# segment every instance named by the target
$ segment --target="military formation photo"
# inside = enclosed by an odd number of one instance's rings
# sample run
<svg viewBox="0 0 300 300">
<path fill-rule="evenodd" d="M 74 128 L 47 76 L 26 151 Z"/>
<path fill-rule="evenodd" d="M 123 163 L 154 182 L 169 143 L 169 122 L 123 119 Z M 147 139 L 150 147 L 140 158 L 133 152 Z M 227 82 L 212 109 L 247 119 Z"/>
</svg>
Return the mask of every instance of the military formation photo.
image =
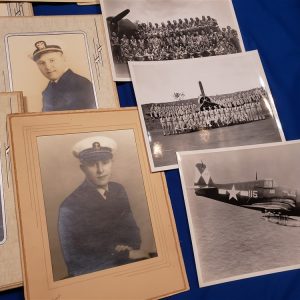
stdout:
<svg viewBox="0 0 300 300">
<path fill-rule="evenodd" d="M 256 51 L 244 53 L 212 58 L 167 62 L 154 62 L 150 63 L 138 62 L 130 62 L 130 68 L 144 130 L 144 135 L 148 148 L 149 156 L 154 171 L 177 168 L 176 151 L 210 149 L 281 141 L 283 137 L 278 121 L 277 112 Z M 162 87 L 160 83 L 168 78 Z M 174 71 L 180 69 L 180 73 Z"/>
<path fill-rule="evenodd" d="M 111 56 L 116 79 L 121 80 L 129 77 L 127 65 L 128 61 L 159 61 L 185 59 L 239 53 L 243 51 L 243 44 L 234 13 L 233 9 L 229 1 L 224 0 L 212 1 L 188 1 L 189 5 L 176 0 L 176 5 L 167 1 L 142 1 L 138 0 L 132 1 L 123 0 L 119 1 L 104 0 L 103 3 L 104 14 L 107 22 L 106 26 L 111 48 Z M 199 15 L 195 12 L 199 11 Z"/>
</svg>

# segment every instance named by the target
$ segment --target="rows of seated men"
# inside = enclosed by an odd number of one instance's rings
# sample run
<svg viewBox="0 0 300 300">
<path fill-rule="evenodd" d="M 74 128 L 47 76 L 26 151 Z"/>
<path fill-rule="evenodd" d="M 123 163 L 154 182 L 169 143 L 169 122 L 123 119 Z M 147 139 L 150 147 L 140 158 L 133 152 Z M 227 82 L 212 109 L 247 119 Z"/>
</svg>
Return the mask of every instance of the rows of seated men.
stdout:
<svg viewBox="0 0 300 300">
<path fill-rule="evenodd" d="M 238 53 L 241 52 L 241 48 L 237 31 L 229 26 L 220 28 L 216 20 L 210 17 L 202 17 L 202 19 L 196 18 L 174 20 L 159 24 L 145 23 L 140 23 L 137 21 L 137 32 L 131 36 L 124 34 L 120 36 L 115 32 L 111 32 L 111 41 L 113 56 L 116 63 L 123 63 L 129 61 L 146 61 L 169 60 L 210 56 Z"/>
<path fill-rule="evenodd" d="M 265 119 L 270 117 L 270 113 L 266 106 L 266 99 L 264 93 L 260 93 L 260 89 L 254 89 L 249 91 L 234 93 L 223 98 L 222 96 L 215 96 L 215 104 L 218 102 L 220 104 L 203 107 L 199 104 L 194 103 L 182 104 L 167 103 L 163 104 L 152 104 L 149 111 L 150 116 L 152 120 L 159 120 L 162 132 L 165 135 L 184 133 L 200 130 L 234 125 L 256 121 Z"/>
</svg>

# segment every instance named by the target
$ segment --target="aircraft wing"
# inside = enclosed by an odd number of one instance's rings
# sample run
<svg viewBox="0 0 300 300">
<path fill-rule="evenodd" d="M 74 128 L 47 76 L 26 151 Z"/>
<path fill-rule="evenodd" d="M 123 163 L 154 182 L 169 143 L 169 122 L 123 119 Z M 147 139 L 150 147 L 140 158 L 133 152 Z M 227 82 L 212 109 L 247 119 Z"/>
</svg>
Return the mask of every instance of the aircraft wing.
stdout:
<svg viewBox="0 0 300 300">
<path fill-rule="evenodd" d="M 289 199 L 273 199 L 273 200 L 269 202 L 265 202 L 255 203 L 247 205 L 242 205 L 242 206 L 247 208 L 254 209 L 262 211 L 266 211 L 275 212 L 273 211 L 280 212 L 288 212 L 294 209 L 295 208 L 295 204 L 293 200 Z"/>
</svg>

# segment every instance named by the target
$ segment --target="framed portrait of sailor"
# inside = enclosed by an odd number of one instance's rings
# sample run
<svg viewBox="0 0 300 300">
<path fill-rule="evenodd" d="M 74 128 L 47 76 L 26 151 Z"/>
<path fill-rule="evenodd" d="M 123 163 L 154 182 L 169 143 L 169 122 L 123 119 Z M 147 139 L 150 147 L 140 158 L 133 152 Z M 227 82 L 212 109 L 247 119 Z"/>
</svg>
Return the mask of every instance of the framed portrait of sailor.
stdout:
<svg viewBox="0 0 300 300">
<path fill-rule="evenodd" d="M 105 26 L 114 81 L 131 81 L 127 63 L 131 61 L 158 61 L 184 59 L 239 53 L 245 50 L 231 0 L 202 0 L 198 1 L 190 0 L 184 2 L 179 0 L 171 1 L 157 0 L 153 1 L 139 0 L 101 0 L 101 6 L 105 22 Z"/>
<path fill-rule="evenodd" d="M 1 2 L 0 5 L 0 16 L 33 16 L 33 11 L 32 4 L 27 2 L 28 3 L 22 2 Z"/>
<path fill-rule="evenodd" d="M 170 209 L 167 191 L 162 174 L 151 174 L 147 160 L 137 110 L 129 109 L 126 110 L 86 111 L 67 113 L 32 114 L 11 117 L 12 149 L 15 158 L 13 164 L 16 177 L 16 190 L 20 192 L 18 200 L 21 224 L 24 229 L 22 237 L 23 255 L 26 267 L 25 287 L 33 298 L 53 299 L 57 296 L 73 298 L 84 298 L 88 289 L 90 297 L 98 297 L 119 299 L 152 298 L 179 292 L 188 288 L 179 245 Z M 19 162 L 26 161 L 27 151 L 18 151 L 21 139 L 31 150 L 27 158 L 31 161 L 26 167 Z M 162 288 L 157 288 L 159 280 L 166 275 L 173 280 Z M 23 129 L 29 125 L 32 138 L 29 144 Z M 36 250 L 33 256 L 31 249 L 33 244 Z M 27 190 L 28 183 L 35 191 Z M 110 289 L 117 284 L 119 289 Z M 25 174 L 27 179 L 21 180 Z M 32 197 L 33 192 L 37 197 Z M 26 239 L 29 234 L 31 239 Z"/>
<path fill-rule="evenodd" d="M 117 107 L 118 101 L 115 84 L 112 80 L 105 40 L 101 16 L 95 15 L 75 16 L 63 17 L 59 16 L 26 18 L 21 20 L 17 18 L 9 24 L 2 19 L 0 34 L 5 39 L 5 46 L 0 54 L 3 60 L 0 67 L 5 75 L 0 89 L 8 91 L 22 90 L 27 100 L 27 112 L 74 110 L 91 109 L 107 107 Z"/>
<path fill-rule="evenodd" d="M 148 153 L 149 160 L 153 171 L 158 171 L 177 168 L 176 151 L 182 151 L 221 148 L 236 146 L 275 142 L 284 140 L 284 136 L 275 106 L 257 50 L 249 52 L 208 58 L 162 62 L 130 62 L 129 64 Z"/>
<path fill-rule="evenodd" d="M 13 182 L 11 164 L 11 156 L 8 138 L 7 128 L 8 128 L 6 120 L 8 114 L 23 112 L 24 110 L 24 100 L 21 92 L 16 92 L 14 93 L 0 93 L 0 174 L 0 193 L 1 197 L 0 204 L 0 291 L 17 287 L 22 285 L 23 281 L 22 276 L 20 252 L 20 247 L 18 233 L 16 210 L 14 193 L 13 188 Z"/>
<path fill-rule="evenodd" d="M 178 161 L 192 241 L 200 287 L 267 274 L 300 268 L 300 253 L 293 250 L 299 248 L 299 241 L 298 237 L 300 222 L 300 211 L 299 186 L 300 164 L 297 158 L 300 148 L 300 141 L 285 142 L 209 150 L 178 152 Z"/>
</svg>

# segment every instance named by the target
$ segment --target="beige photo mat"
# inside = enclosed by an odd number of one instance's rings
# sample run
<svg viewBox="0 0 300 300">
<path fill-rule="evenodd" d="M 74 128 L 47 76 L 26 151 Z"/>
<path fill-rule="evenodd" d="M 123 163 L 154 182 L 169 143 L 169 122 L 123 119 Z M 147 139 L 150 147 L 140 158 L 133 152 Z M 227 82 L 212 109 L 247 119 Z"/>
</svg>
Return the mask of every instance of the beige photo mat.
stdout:
<svg viewBox="0 0 300 300">
<path fill-rule="evenodd" d="M 28 2 L 1 2 L 0 0 L 0 16 L 33 16 L 33 11 L 32 4 Z"/>
<path fill-rule="evenodd" d="M 14 115 L 10 117 L 11 140 L 13 147 L 15 186 L 18 197 L 18 210 L 20 214 L 23 260 L 25 279 L 25 295 L 29 298 L 53 299 L 57 297 L 66 298 L 85 298 L 88 290 L 90 297 L 96 297 L 116 299 L 149 299 L 162 297 L 189 289 L 175 225 L 164 176 L 162 173 L 151 173 L 148 162 L 137 111 L 137 109 L 112 110 L 36 114 L 28 114 L 21 116 Z M 51 248 L 51 230 L 49 220 L 51 213 L 47 215 L 47 209 L 51 210 L 46 204 L 47 190 L 51 186 L 46 181 L 52 176 L 45 171 L 49 165 L 43 163 L 46 152 L 51 152 L 51 141 L 58 160 L 63 160 L 64 153 L 71 152 L 74 142 L 89 136 L 102 135 L 113 138 L 118 141 L 120 157 L 113 160 L 117 167 L 113 172 L 115 181 L 122 182 L 130 198 L 135 194 L 134 189 L 141 194 L 130 205 L 142 235 L 146 232 L 147 238 L 143 239 L 141 246 L 157 254 L 144 260 L 69 278 L 60 275 L 55 279 L 53 260 L 53 252 Z M 141 171 L 141 179 L 131 178 L 132 153 L 136 153 L 135 169 Z M 70 188 L 61 187 L 61 198 L 65 198 L 64 189 L 72 190 L 76 184 L 70 182 L 70 176 L 66 176 L 64 180 Z M 145 217 L 150 219 L 150 223 L 143 226 L 142 221 Z M 63 137 L 65 137 L 65 147 L 68 151 L 63 149 Z M 55 204 L 49 204 L 55 212 Z M 143 217 L 137 216 L 144 210 Z M 48 164 L 55 159 L 49 158 Z M 76 169 L 71 169 L 70 173 L 74 173 Z M 139 199 L 146 199 L 146 204 Z M 111 288 L 117 285 L 118 289 Z M 21 145 L 26 148 L 21 150 Z M 154 239 L 149 232 L 153 233 Z"/>
<path fill-rule="evenodd" d="M 50 3 L 48 2 L 63 3 L 74 3 L 78 2 L 85 3 L 89 3 L 92 1 L 90 0 L 83 0 L 79 1 L 69 0 L 42 0 L 44 1 L 36 0 L 32 0 L 29 2 L 46 2 Z M 24 2 L 24 0 L 0 0 L 0 4 L 2 2 Z"/>
<path fill-rule="evenodd" d="M 23 102 L 23 97 L 21 92 L 17 92 L 13 93 L 0 93 L 0 144 L 1 146 L 0 151 L 1 161 L 0 165 L 1 169 L 1 200 L 0 209 L 3 208 L 2 215 L 2 221 L 4 237 L 0 242 L 0 291 L 16 287 L 22 285 L 22 276 L 18 232 L 15 205 L 15 201 L 13 189 L 12 174 L 10 155 L 10 149 L 8 140 L 6 119 L 8 114 L 22 112 L 24 107 Z"/>
<path fill-rule="evenodd" d="M 97 108 L 102 108 L 119 107 L 118 98 L 115 84 L 112 80 L 105 39 L 102 21 L 102 17 L 98 15 L 88 15 L 84 16 L 46 16 L 22 18 L 16 18 L 8 22 L 4 17 L 0 21 L 0 34 L 5 46 L 1 50 L 0 54 L 1 58 L 0 68 L 3 75 L 0 85 L 0 91 L 7 91 L 22 90 L 25 98 L 27 99 L 27 106 L 26 111 L 31 112 L 38 112 L 42 110 L 43 102 L 43 98 L 42 94 L 50 84 L 49 80 L 39 69 L 38 65 L 33 59 L 33 52 L 37 49 L 35 44 L 40 41 L 44 42 L 47 47 L 51 45 L 59 46 L 62 50 L 65 61 L 66 67 L 75 73 L 89 80 L 93 86 L 94 101 Z M 67 81 L 63 88 L 63 92 L 68 89 L 69 84 Z"/>
</svg>

